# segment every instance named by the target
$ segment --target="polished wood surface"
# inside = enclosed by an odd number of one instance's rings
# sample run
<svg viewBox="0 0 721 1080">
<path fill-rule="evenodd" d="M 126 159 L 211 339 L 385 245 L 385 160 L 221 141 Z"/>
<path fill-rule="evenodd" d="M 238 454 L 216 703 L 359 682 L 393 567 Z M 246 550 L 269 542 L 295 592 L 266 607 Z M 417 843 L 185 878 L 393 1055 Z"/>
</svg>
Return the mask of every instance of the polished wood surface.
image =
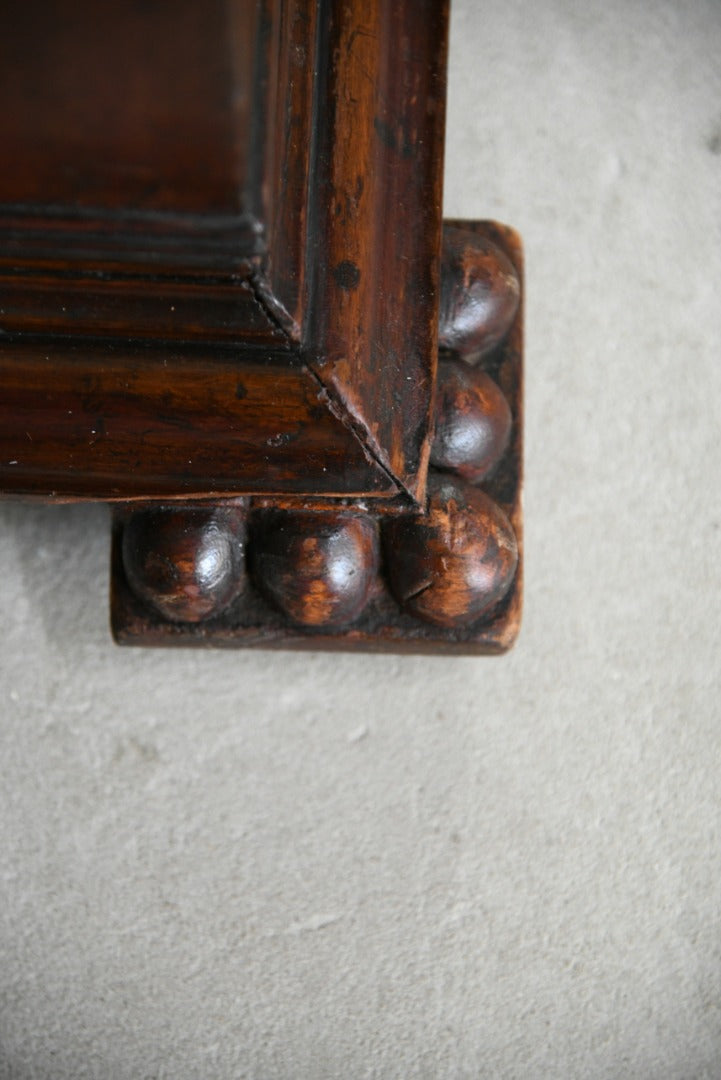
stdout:
<svg viewBox="0 0 721 1080">
<path fill-rule="evenodd" d="M 246 200 L 249 128 L 251 117 L 255 4 L 222 0 L 103 0 L 99 4 L 83 0 L 8 0 L 0 5 L 0 142 L 3 148 L 3 167 L 0 171 L 0 204 L 113 210 L 174 211 L 207 215 L 240 213 Z"/>
<path fill-rule="evenodd" d="M 506 515 L 487 495 L 470 484 L 435 475 L 430 482 L 428 503 L 423 512 L 406 514 L 385 522 L 384 535 L 390 590 L 404 609 L 423 620 L 447 629 L 468 628 L 491 610 L 506 596 L 515 575 L 518 559 L 518 550 L 515 535 Z"/>
<path fill-rule="evenodd" d="M 329 510 L 324 512 L 268 510 L 257 516 L 251 559 L 252 572 L 258 587 L 295 625 L 317 628 L 342 627 L 354 622 L 362 613 L 373 592 L 379 568 L 379 531 L 377 523 L 369 513 Z"/>
<path fill-rule="evenodd" d="M 429 468 L 429 496 L 420 508 L 399 508 L 392 514 L 379 514 L 380 503 L 356 502 L 339 510 L 311 500 L 300 510 L 275 499 L 251 499 L 247 513 L 246 584 L 240 597 L 205 621 L 184 623 L 159 617 L 132 586 L 123 563 L 123 536 L 133 513 L 120 506 L 115 513 L 112 614 L 114 635 L 120 643 L 169 646 L 262 647 L 474 654 L 500 653 L 511 647 L 519 631 L 522 599 L 523 547 L 521 492 L 522 475 L 523 343 L 522 249 L 514 231 L 491 222 L 454 222 L 453 227 L 465 233 L 464 248 L 491 243 L 507 258 L 519 287 L 512 320 L 503 339 L 482 355 L 443 352 L 438 370 L 434 445 L 437 454 L 454 427 L 461 430 L 462 455 L 441 454 L 443 459 Z M 483 321 L 493 319 L 493 311 L 470 296 L 467 309 L 459 302 L 457 318 L 475 341 L 484 337 Z"/>
<path fill-rule="evenodd" d="M 89 0 L 30 0 L 22 10 L 0 12 L 0 76 L 4 98 L 0 129 L 7 164 L 0 181 L 0 494 L 53 500 L 98 499 L 116 502 L 113 550 L 113 629 L 122 643 L 240 645 L 485 652 L 504 651 L 516 637 L 520 614 L 522 547 L 520 504 L 522 389 L 521 247 L 513 231 L 489 222 L 441 222 L 448 0 L 226 0 L 91 4 Z"/>
<path fill-rule="evenodd" d="M 119 343 L 108 353 L 103 347 L 62 340 L 5 342 L 0 338 L 0 367 L 3 383 L 3 414 L 0 426 L 0 455 L 3 490 L 7 493 L 112 500 L 206 495 L 229 496 L 242 492 L 305 494 L 312 483 L 314 496 L 343 496 L 358 492 L 393 497 L 398 490 L 384 470 L 370 468 L 366 454 L 351 430 L 325 405 L 316 382 L 301 364 L 289 364 L 287 353 L 258 351 L 254 362 L 235 363 L 234 354 L 184 346 L 159 349 L 147 345 Z"/>
<path fill-rule="evenodd" d="M 123 532 L 123 565 L 132 590 L 153 610 L 168 620 L 186 623 L 196 623 L 210 618 L 226 609 L 245 590 L 244 546 L 246 530 L 245 500 L 240 499 L 219 505 L 185 505 L 179 508 L 147 508 L 132 515 Z"/>
<path fill-rule="evenodd" d="M 445 0 L 261 0 L 232 0 L 91 4 L 89 0 L 33 0 L 2 9 L 0 32 L 4 165 L 0 188 L 0 492 L 69 498 L 245 495 L 380 498 L 392 505 L 419 505 L 426 480 L 436 359 L 447 12 Z"/>
<path fill-rule="evenodd" d="M 431 465 L 436 469 L 452 472 L 473 484 L 482 482 L 502 457 L 510 439 L 513 422 L 509 404 L 497 384 L 484 371 L 473 368 L 458 358 L 445 357 L 440 360 L 438 372 L 438 390 L 435 415 L 435 430 L 430 459 Z"/>
<path fill-rule="evenodd" d="M 516 313 L 520 296 L 520 285 L 515 268 L 501 246 L 487 236 L 469 233 L 467 228 L 445 223 L 443 234 L 439 320 L 439 344 L 442 349 L 450 350 L 472 363 L 492 350 L 507 334 Z"/>
<path fill-rule="evenodd" d="M 332 396 L 355 421 L 356 430 L 367 449 L 414 499 L 423 498 L 430 436 L 430 405 L 435 374 L 438 328 L 439 257 L 441 246 L 442 175 L 433 148 L 444 145 L 447 4 L 436 0 L 393 3 L 381 2 L 359 4 L 357 20 L 349 21 L 340 2 L 325 21 L 322 54 L 329 57 L 321 85 L 313 224 L 316 245 L 311 293 L 309 339 L 320 351 L 312 366 Z"/>
</svg>

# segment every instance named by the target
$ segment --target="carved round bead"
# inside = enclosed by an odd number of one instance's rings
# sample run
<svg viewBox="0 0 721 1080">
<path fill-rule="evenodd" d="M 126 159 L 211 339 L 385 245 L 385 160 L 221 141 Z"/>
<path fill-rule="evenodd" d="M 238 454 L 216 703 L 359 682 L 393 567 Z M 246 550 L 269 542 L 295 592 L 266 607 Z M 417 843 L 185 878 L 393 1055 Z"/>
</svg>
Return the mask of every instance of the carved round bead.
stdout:
<svg viewBox="0 0 721 1080">
<path fill-rule="evenodd" d="M 491 471 L 506 450 L 510 436 L 512 421 L 509 405 L 497 384 L 486 374 L 457 359 L 442 359 L 439 363 L 435 431 L 430 460 L 436 468 L 452 471 L 471 483 L 478 483 Z"/>
<path fill-rule="evenodd" d="M 124 527 L 122 543 L 123 561 L 128 582 L 137 595 L 169 620 L 194 623 L 202 621 L 220 613 L 243 591 L 246 581 L 244 563 L 245 509 L 234 507 L 185 508 L 159 507 L 135 512 Z"/>
<path fill-rule="evenodd" d="M 377 525 L 369 516 L 348 512 L 310 512 L 270 511 L 261 519 L 253 548 L 253 569 L 258 584 L 274 603 L 295 622 L 306 627 L 336 627 L 353 622 L 362 612 L 368 601 L 378 573 L 379 546 Z"/>
<path fill-rule="evenodd" d="M 445 225 L 443 232 L 439 329 L 439 346 L 458 353 L 470 362 L 491 351 L 507 334 L 517 310 L 520 296 L 520 284 L 515 269 L 503 251 L 489 240 L 469 230 Z"/>
<path fill-rule="evenodd" d="M 517 567 L 518 551 L 515 535 L 506 515 L 491 499 L 478 489 L 454 480 L 435 477 L 431 480 L 429 501 L 426 513 L 389 520 L 384 529 L 385 552 L 391 589 L 404 608 L 424 621 L 449 629 L 465 627 L 491 611 L 510 589 Z"/>
</svg>

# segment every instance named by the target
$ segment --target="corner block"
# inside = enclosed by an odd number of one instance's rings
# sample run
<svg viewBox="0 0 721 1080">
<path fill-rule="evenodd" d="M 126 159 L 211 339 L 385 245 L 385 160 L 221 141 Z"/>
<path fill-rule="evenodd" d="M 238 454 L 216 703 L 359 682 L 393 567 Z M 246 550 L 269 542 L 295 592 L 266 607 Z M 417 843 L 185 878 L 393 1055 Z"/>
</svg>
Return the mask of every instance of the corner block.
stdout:
<svg viewBox="0 0 721 1080">
<path fill-rule="evenodd" d="M 513 230 L 493 222 L 444 222 L 440 280 L 439 357 L 432 441 L 425 496 L 419 508 L 388 512 L 361 500 L 297 502 L 258 498 L 116 507 L 113 534 L 112 583 L 112 627 L 119 644 L 155 646 L 267 647 L 433 653 L 485 654 L 505 652 L 514 642 L 520 625 L 522 587 L 523 260 L 520 238 Z"/>
</svg>

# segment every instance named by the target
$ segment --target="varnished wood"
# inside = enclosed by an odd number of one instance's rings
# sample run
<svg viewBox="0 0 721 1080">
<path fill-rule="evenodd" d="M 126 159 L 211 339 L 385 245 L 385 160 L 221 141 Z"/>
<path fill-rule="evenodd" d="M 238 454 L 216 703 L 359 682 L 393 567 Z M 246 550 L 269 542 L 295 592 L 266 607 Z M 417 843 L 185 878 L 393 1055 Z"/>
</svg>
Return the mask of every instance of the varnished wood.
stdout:
<svg viewBox="0 0 721 1080">
<path fill-rule="evenodd" d="M 368 459 L 352 432 L 327 408 L 321 387 L 302 365 L 290 366 L 285 355 L 258 351 L 242 365 L 236 364 L 234 354 L 181 347 L 172 350 L 118 343 L 109 353 L 97 346 L 97 363 L 87 363 L 94 347 L 58 339 L 40 343 L 32 340 L 0 341 L 0 366 L 4 409 L 0 433 L 1 483 L 5 493 L 102 498 L 109 501 L 125 498 L 195 496 L 198 490 L 218 496 L 281 491 L 303 495 L 312 482 L 315 494 L 328 497 L 358 493 L 394 497 L 398 490 L 384 470 L 370 468 Z M 273 394 L 273 409 L 268 408 L 268 390 Z"/>
<path fill-rule="evenodd" d="M 305 627 L 325 628 L 349 625 L 358 618 L 367 604 L 378 574 L 379 554 L 378 525 L 370 515 L 350 511 L 294 512 L 269 510 L 258 515 L 250 552 L 252 570 L 257 587 L 295 623 Z"/>
<path fill-rule="evenodd" d="M 204 345 L 210 335 L 215 342 L 236 345 L 242 336 L 244 348 L 258 346 L 288 350 L 287 339 L 269 314 L 258 294 L 250 273 L 221 275 L 199 268 L 181 276 L 167 268 L 154 270 L 152 276 L 126 266 L 109 278 L 81 267 L 63 270 L 38 264 L 31 272 L 17 272 L 8 265 L 11 259 L 0 260 L 0 294 L 2 298 L 2 322 L 5 334 L 102 339 L 121 339 L 128 326 L 132 326 L 136 338 L 172 347 L 176 343 L 196 342 Z"/>
<path fill-rule="evenodd" d="M 344 520 L 364 521 L 369 508 L 356 503 L 339 514 L 316 503 L 299 513 L 281 513 L 273 498 L 252 500 L 248 518 L 249 583 L 240 598 L 215 619 L 190 625 L 158 619 L 128 587 L 120 556 L 127 512 L 119 508 L 116 515 L 113 566 L 113 628 L 117 640 L 125 644 L 310 648 L 439 653 L 499 653 L 510 647 L 518 634 L 522 596 L 522 296 L 505 339 L 483 357 L 472 356 L 473 366 L 456 356 L 443 359 L 439 377 L 455 372 L 459 384 L 494 391 L 476 396 L 476 403 L 491 399 L 491 413 L 508 406 L 512 426 L 495 443 L 493 464 L 489 464 L 485 440 L 476 443 L 475 468 L 483 477 L 475 487 L 462 477 L 465 466 L 474 467 L 473 456 L 460 463 L 445 462 L 443 471 L 430 470 L 430 499 L 423 508 L 382 516 L 372 511 L 383 539 L 377 560 L 360 545 L 343 549 L 341 584 L 353 567 L 360 583 L 356 601 L 335 620 L 327 591 L 333 563 L 327 543 Z M 489 222 L 455 222 L 454 226 L 497 246 L 509 260 L 519 281 L 523 278 L 520 240 L 511 229 Z M 270 552 L 268 563 L 252 553 Z"/>
<path fill-rule="evenodd" d="M 439 319 L 439 343 L 442 348 L 453 351 L 470 362 L 492 351 L 508 332 L 517 310 L 520 293 L 519 281 L 513 265 L 499 245 L 487 237 L 447 223 L 444 227 L 441 274 L 442 283 Z"/>
<path fill-rule="evenodd" d="M 455 357 L 443 357 L 439 364 L 434 436 L 430 461 L 435 468 L 453 472 L 471 483 L 479 483 L 488 475 L 501 458 L 507 447 L 512 427 L 512 417 L 508 403 L 498 385 L 484 372 Z"/>
<path fill-rule="evenodd" d="M 253 180 L 250 189 L 253 212 L 257 220 L 265 222 L 267 247 L 262 280 L 268 302 L 278 320 L 295 342 L 301 340 L 307 312 L 308 282 L 312 267 L 309 250 L 309 194 L 314 166 L 311 155 L 316 121 L 316 64 L 327 62 L 317 47 L 321 4 L 300 0 L 262 0 L 259 4 L 259 32 L 256 59 L 256 99 L 264 104 L 256 113 L 251 161 Z"/>
<path fill-rule="evenodd" d="M 130 587 L 150 608 L 171 621 L 197 623 L 219 614 L 244 591 L 246 580 L 244 553 L 245 537 L 245 505 L 243 499 L 220 506 L 153 507 L 138 511 L 130 517 L 123 532 L 123 567 Z"/>
<path fill-rule="evenodd" d="M 29 0 L 17 21 L 6 11 L 2 49 L 4 170 L 0 183 L 0 441 L 0 492 L 62 498 L 164 497 L 267 493 L 279 496 L 380 498 L 392 504 L 417 505 L 424 495 L 436 358 L 447 8 L 445 0 L 325 0 L 317 5 L 300 0 L 212 0 L 206 11 L 190 0 L 137 6 L 113 0 L 99 13 L 90 0 Z M 256 424 L 251 409 L 211 390 L 231 367 L 241 383 L 250 383 L 264 423 Z M 21 371 L 52 362 L 56 386 L 21 387 Z M 149 414 L 161 396 L 180 408 L 171 437 L 161 408 L 157 423 Z M 79 406 L 88 386 L 109 391 L 107 415 L 96 393 L 90 419 Z M 187 403 L 193 399 L 232 419 L 225 430 L 212 415 L 178 401 L 177 382 Z M 185 361 L 189 344 L 197 346 L 203 362 Z M 128 354 L 134 350 L 139 369 L 128 378 Z M 46 431 L 44 450 L 25 446 Z M 212 426 L 213 454 L 196 452 L 206 444 Z M 129 476 L 129 445 L 135 439 Z"/>
<path fill-rule="evenodd" d="M 220 0 L 156 0 L 152 2 L 68 0 L 7 0 L 0 7 L 0 142 L 3 149 L 3 167 L 0 171 L 0 204 L 75 208 L 236 215 L 244 209 L 249 158 L 246 150 L 251 116 L 255 3 Z"/>
<path fill-rule="evenodd" d="M 308 344 L 319 352 L 310 362 L 334 401 L 351 416 L 362 443 L 416 500 L 423 497 L 430 437 L 430 411 L 436 363 L 441 209 L 442 161 L 433 150 L 443 142 L 445 111 L 444 80 L 448 10 L 444 0 L 413 0 L 413 4 L 368 0 L 356 5 L 356 18 L 348 20 L 345 0 L 326 4 L 321 51 L 329 60 L 320 80 L 319 113 L 315 165 L 318 180 L 312 189 L 313 270 Z"/>
<path fill-rule="evenodd" d="M 210 0 L 203 12 L 190 0 L 139 5 L 112 0 L 99 13 L 89 0 L 29 0 L 18 19 L 0 13 L 0 74 L 7 104 L 0 121 L 7 164 L 0 182 L 0 496 L 114 500 L 113 628 L 119 642 L 494 652 L 508 647 L 518 631 L 521 591 L 521 253 L 515 233 L 491 223 L 441 223 L 447 0 Z"/>
<path fill-rule="evenodd" d="M 502 601 L 512 584 L 518 562 L 518 549 L 512 527 L 502 510 L 485 494 L 469 484 L 435 476 L 430 483 L 428 504 L 424 511 L 405 515 L 385 522 L 384 539 L 389 581 L 392 592 L 404 608 L 421 619 L 451 629 L 473 625 Z"/>
</svg>

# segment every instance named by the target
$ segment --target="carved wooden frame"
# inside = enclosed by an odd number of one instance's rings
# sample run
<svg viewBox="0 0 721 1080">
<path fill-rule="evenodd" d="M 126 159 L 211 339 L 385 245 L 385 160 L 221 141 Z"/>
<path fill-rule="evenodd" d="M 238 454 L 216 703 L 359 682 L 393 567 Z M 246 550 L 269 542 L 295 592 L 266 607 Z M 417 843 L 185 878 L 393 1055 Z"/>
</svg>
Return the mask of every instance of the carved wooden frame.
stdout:
<svg viewBox="0 0 721 1080">
<path fill-rule="evenodd" d="M 25 155 L 0 188 L 0 489 L 8 496 L 114 501 L 113 628 L 118 641 L 148 644 L 236 644 L 501 651 L 515 638 L 520 610 L 520 562 L 505 565 L 502 593 L 473 620 L 467 612 L 447 625 L 419 617 L 388 583 L 386 548 L 377 538 L 361 607 L 344 615 L 342 605 L 302 621 L 261 585 L 259 525 L 271 513 L 305 514 L 304 528 L 337 515 L 372 521 L 375 534 L 427 516 L 429 466 L 436 421 L 447 5 L 443 0 L 264 0 L 256 6 L 220 0 L 213 5 L 226 61 L 216 83 L 229 97 L 220 107 L 243 196 L 236 210 L 200 180 L 181 209 L 156 189 L 148 207 L 132 202 L 134 187 L 108 194 L 95 163 L 83 163 L 90 179 L 65 203 L 62 182 L 49 175 L 39 187 Z M 509 445 L 480 482 L 505 513 L 520 549 L 521 307 L 499 343 L 486 341 L 480 363 L 508 398 L 514 423 Z M 176 507 L 178 528 L 169 528 L 169 550 L 144 554 L 164 561 L 187 603 L 174 608 L 139 584 L 122 551 L 133 506 L 148 513 L 159 506 Z M 236 585 L 201 598 L 196 553 L 182 543 L 202 521 L 230 540 Z M 465 223 L 465 232 L 507 255 L 521 281 L 521 249 L 515 233 L 489 224 Z M 464 352 L 449 329 L 441 343 Z M 474 281 L 490 291 L 482 264 Z M 247 540 L 251 582 L 241 556 Z M 27 189 L 36 196 L 23 202 L 13 195 Z"/>
</svg>

